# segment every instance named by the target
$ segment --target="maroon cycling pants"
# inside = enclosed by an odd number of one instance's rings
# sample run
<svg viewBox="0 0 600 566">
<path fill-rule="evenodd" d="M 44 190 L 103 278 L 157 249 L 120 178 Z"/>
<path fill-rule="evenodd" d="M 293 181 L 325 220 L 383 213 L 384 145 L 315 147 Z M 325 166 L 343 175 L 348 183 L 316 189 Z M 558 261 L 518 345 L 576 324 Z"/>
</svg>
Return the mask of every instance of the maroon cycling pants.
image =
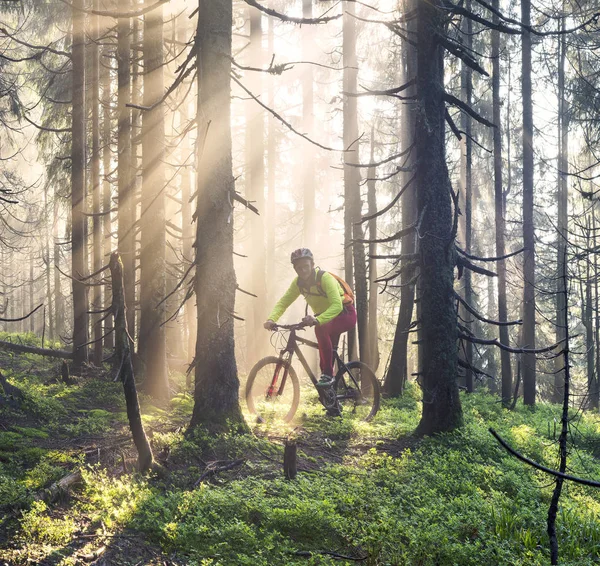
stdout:
<svg viewBox="0 0 600 566">
<path fill-rule="evenodd" d="M 337 344 L 342 333 L 350 330 L 356 325 L 357 319 L 357 314 L 354 305 L 345 305 L 343 311 L 332 320 L 325 324 L 316 326 L 315 331 L 319 347 L 320 361 L 320 367 L 323 374 L 333 376 L 333 345 Z"/>
</svg>

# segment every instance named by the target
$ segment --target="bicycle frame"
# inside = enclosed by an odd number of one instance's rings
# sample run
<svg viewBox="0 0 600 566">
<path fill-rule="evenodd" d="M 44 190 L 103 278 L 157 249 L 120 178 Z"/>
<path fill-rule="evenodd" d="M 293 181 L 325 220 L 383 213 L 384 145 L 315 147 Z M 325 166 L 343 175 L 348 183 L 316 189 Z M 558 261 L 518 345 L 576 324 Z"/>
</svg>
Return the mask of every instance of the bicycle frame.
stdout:
<svg viewBox="0 0 600 566">
<path fill-rule="evenodd" d="M 300 349 L 298 344 L 302 344 L 317 349 L 319 348 L 317 343 L 297 335 L 298 328 L 297 325 L 291 325 L 291 328 L 281 325 L 281 328 L 290 329 L 290 334 L 285 348 L 281 350 L 279 355 L 281 359 L 286 361 L 283 377 L 279 388 L 277 388 L 278 373 L 277 371 L 267 392 L 267 397 L 272 397 L 277 389 L 276 395 L 282 395 L 287 380 L 288 370 L 291 365 L 292 359 L 295 353 L 321 398 L 322 391 L 318 386 L 318 381 L 305 357 Z M 358 385 L 351 373 L 337 351 L 337 346 L 333 347 L 334 362 L 337 366 L 338 370 L 335 374 L 339 374 L 341 369 L 345 369 L 358 389 Z M 337 380 L 333 386 L 337 387 Z"/>
</svg>

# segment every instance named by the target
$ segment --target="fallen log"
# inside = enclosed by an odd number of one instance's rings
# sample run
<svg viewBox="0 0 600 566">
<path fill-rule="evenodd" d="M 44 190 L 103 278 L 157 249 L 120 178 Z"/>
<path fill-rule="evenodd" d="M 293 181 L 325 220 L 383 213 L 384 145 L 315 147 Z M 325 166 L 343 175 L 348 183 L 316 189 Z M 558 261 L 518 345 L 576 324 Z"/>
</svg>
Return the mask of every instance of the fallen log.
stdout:
<svg viewBox="0 0 600 566">
<path fill-rule="evenodd" d="M 43 501 L 49 504 L 54 502 L 66 494 L 75 486 L 81 483 L 82 479 L 81 471 L 77 471 L 68 474 L 53 484 L 48 488 L 42 490 L 35 495 L 34 499 Z"/>
<path fill-rule="evenodd" d="M 21 353 L 29 353 L 49 357 L 61 359 L 73 359 L 73 353 L 65 350 L 58 350 L 45 348 L 41 348 L 23 345 L 5 341 L 0 341 L 0 349 L 15 351 Z"/>
</svg>

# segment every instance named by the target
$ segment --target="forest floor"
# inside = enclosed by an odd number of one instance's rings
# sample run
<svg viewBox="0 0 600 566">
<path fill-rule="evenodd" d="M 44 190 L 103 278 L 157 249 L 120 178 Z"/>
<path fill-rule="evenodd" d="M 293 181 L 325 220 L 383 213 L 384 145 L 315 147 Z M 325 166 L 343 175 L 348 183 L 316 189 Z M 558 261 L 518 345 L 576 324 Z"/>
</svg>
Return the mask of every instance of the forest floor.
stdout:
<svg viewBox="0 0 600 566">
<path fill-rule="evenodd" d="M 193 404 L 182 376 L 174 376 L 171 402 L 157 407 L 141 394 L 143 419 L 157 461 L 161 463 L 165 472 L 143 475 L 135 472 L 136 455 L 128 427 L 121 384 L 113 381 L 108 370 L 91 369 L 68 385 L 60 380 L 60 364 L 35 357 L 0 352 L 0 369 L 25 395 L 21 403 L 0 403 L 0 564 L 195 565 L 308 565 L 325 564 L 418 565 L 545 564 L 549 563 L 545 520 L 554 482 L 514 459 L 488 433 L 491 425 L 519 451 L 552 468 L 558 463 L 554 427 L 561 407 L 540 403 L 534 412 L 519 405 L 513 412 L 503 409 L 495 397 L 484 393 L 461 397 L 466 424 L 458 432 L 420 440 L 412 435 L 420 416 L 419 389 L 410 386 L 402 399 L 386 400 L 373 423 L 358 422 L 350 415 L 328 420 L 313 396 L 302 398 L 297 421 L 291 426 L 272 427 L 250 423 L 251 433 L 210 435 L 201 430 L 185 435 Z M 586 565 L 600 562 L 600 491 L 570 484 L 564 489 L 558 523 L 561 564 Z M 596 479 L 600 478 L 600 417 L 573 411 L 570 473 Z M 286 482 L 282 469 L 284 442 L 293 436 L 298 446 L 298 478 Z M 78 481 L 63 493 L 54 494 L 51 485 L 75 472 Z"/>
</svg>

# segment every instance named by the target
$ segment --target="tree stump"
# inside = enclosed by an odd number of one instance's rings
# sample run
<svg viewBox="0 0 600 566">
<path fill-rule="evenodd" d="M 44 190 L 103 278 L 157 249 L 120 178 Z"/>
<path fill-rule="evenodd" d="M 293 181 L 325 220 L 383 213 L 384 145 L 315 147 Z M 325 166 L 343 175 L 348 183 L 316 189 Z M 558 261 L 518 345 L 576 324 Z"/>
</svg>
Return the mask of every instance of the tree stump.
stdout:
<svg viewBox="0 0 600 566">
<path fill-rule="evenodd" d="M 284 456 L 283 465 L 285 478 L 288 480 L 294 480 L 297 475 L 297 446 L 295 441 L 287 440 L 285 444 L 284 451 Z"/>
</svg>

